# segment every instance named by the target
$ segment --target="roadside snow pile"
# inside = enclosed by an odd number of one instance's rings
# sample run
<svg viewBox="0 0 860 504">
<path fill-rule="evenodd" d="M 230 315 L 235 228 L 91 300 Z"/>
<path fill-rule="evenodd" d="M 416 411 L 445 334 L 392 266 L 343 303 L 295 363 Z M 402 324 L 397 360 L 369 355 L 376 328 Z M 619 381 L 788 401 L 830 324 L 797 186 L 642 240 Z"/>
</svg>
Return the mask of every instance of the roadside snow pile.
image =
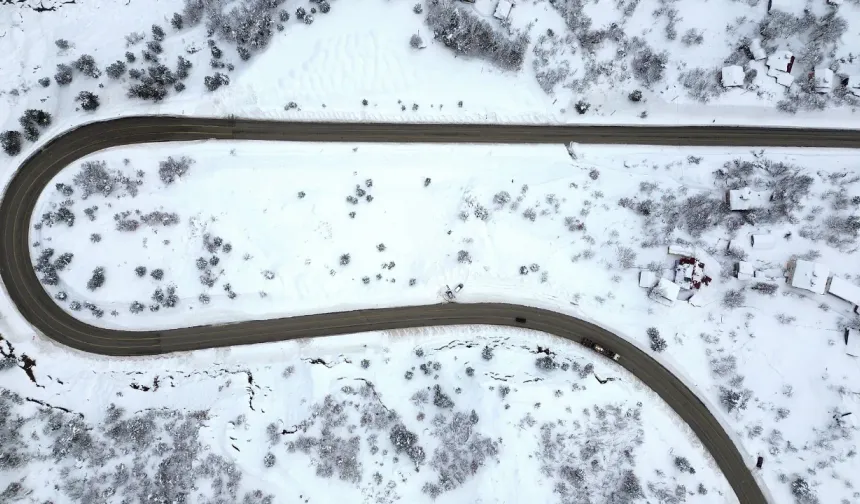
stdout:
<svg viewBox="0 0 860 504">
<path fill-rule="evenodd" d="M 860 375 L 845 347 L 844 329 L 860 327 L 853 304 L 832 294 L 815 294 L 791 286 L 791 268 L 807 260 L 827 267 L 822 286 L 833 276 L 857 286 L 857 272 L 851 269 L 860 231 L 856 217 L 860 200 L 851 151 L 818 151 L 814 170 L 805 151 L 775 150 L 753 152 L 702 149 L 674 155 L 655 148 L 578 146 L 574 161 L 563 146 L 440 146 L 328 145 L 321 156 L 319 145 L 204 142 L 110 150 L 78 162 L 53 180 L 39 201 L 35 218 L 67 208 L 75 223 L 60 219 L 31 233 L 34 263 L 55 269 L 57 285 L 45 285 L 60 305 L 90 324 L 137 329 L 174 327 L 370 307 L 447 302 L 446 289 L 456 289 L 455 302 L 492 301 L 532 303 L 602 322 L 663 353 L 729 415 L 749 454 L 766 454 L 765 477 L 775 492 L 790 492 L 780 478 L 805 473 L 814 459 L 848 475 L 856 468 L 841 443 L 829 451 L 812 447 L 811 433 L 832 419 L 832 410 L 854 411 L 849 392 Z M 65 195 L 82 163 L 104 160 L 107 172 L 142 173 L 137 195 L 90 196 L 85 203 Z M 196 160 L 178 181 L 165 185 L 155 173 L 169 156 Z M 748 210 L 731 211 L 728 192 L 745 188 L 771 195 Z M 840 501 L 843 488 L 823 478 L 810 481 L 822 499 Z M 158 224 L 117 231 L 117 223 L 154 214 Z M 809 405 L 803 412 L 786 413 L 797 400 Z M 798 452 L 769 439 L 772 430 Z M 99 206 L 92 221 L 83 209 Z M 648 326 L 657 330 L 656 341 L 645 332 Z M 766 238 L 770 247 L 752 246 Z M 47 247 L 54 253 L 40 260 Z"/>
<path fill-rule="evenodd" d="M 95 366 L 91 357 L 42 352 L 34 373 L 39 389 L 12 366 L 1 370 L 4 387 L 0 389 L 1 496 L 13 499 L 87 504 L 100 501 L 212 502 L 266 504 L 296 500 L 386 503 L 403 502 L 429 503 L 444 499 L 559 503 L 681 496 L 689 503 L 737 502 L 728 484 L 682 422 L 634 378 L 601 357 L 577 345 L 538 333 L 483 327 L 354 335 L 302 343 L 281 343 L 234 349 L 216 359 L 207 351 L 142 360 L 112 360 L 109 366 Z M 536 366 L 537 354 L 553 360 L 559 367 L 547 369 Z M 15 348 L 21 353 L 39 352 L 26 337 Z M 482 348 L 492 348 L 494 359 L 481 358 Z"/>
</svg>

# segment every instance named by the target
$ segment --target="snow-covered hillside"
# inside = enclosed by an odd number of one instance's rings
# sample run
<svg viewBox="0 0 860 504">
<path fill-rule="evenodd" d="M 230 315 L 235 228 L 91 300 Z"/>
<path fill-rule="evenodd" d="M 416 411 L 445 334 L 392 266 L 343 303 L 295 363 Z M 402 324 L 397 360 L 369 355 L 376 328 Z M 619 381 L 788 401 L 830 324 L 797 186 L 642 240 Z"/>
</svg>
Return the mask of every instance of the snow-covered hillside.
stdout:
<svg viewBox="0 0 860 504">
<path fill-rule="evenodd" d="M 658 0 L 585 3 L 580 0 L 517 2 L 506 22 L 493 17 L 496 0 L 478 0 L 473 4 L 442 0 L 408 3 L 366 0 L 324 2 L 249 0 L 234 2 L 204 0 L 144 2 L 26 0 L 0 10 L 0 50 L 5 56 L 0 63 L 0 131 L 17 131 L 33 139 L 40 129 L 17 122 L 27 109 L 45 110 L 62 127 L 99 117 L 134 114 L 175 113 L 222 116 L 227 114 L 294 119 L 413 121 L 746 124 L 857 127 L 860 63 L 852 50 L 860 40 L 860 6 L 855 1 L 832 7 L 825 0 L 776 2 L 768 13 L 768 2 L 723 0 L 686 3 Z M 790 90 L 777 83 L 751 42 L 758 37 L 765 55 L 788 49 L 795 58 Z M 738 88 L 724 89 L 720 80 L 723 65 L 739 65 L 743 81 Z M 820 78 L 833 68 L 826 94 L 816 93 L 815 67 Z M 249 10 L 227 14 L 237 4 Z M 409 42 L 415 34 L 421 39 L 416 48 Z"/>
<path fill-rule="evenodd" d="M 105 359 L 80 355 L 70 360 L 66 351 L 25 341 L 15 350 L 40 353 L 34 384 L 13 367 L 0 371 L 5 389 L 0 394 L 0 470 L 3 502 L 195 502 L 259 504 L 298 502 L 430 503 L 437 497 L 448 502 L 637 502 L 646 497 L 664 502 L 736 503 L 732 490 L 686 426 L 646 387 L 615 365 L 581 347 L 537 333 L 494 328 L 474 327 L 355 335 L 303 343 L 280 343 L 152 359 Z"/>
<path fill-rule="evenodd" d="M 747 452 L 767 459 L 763 474 L 776 495 L 789 500 L 790 482 L 805 477 L 824 501 L 851 500 L 850 477 L 858 468 L 850 450 L 855 428 L 839 415 L 856 411 L 857 359 L 845 353 L 844 327 L 860 327 L 849 301 L 788 286 L 786 276 L 800 260 L 815 261 L 852 285 L 859 281 L 853 259 L 859 231 L 856 216 L 859 200 L 854 152 L 789 150 L 756 151 L 701 149 L 678 151 L 646 147 L 531 146 L 333 145 L 216 141 L 121 148 L 95 154 L 58 175 L 41 197 L 33 221 L 33 254 L 48 289 L 71 314 L 95 325 L 137 329 L 173 327 L 369 307 L 442 302 L 446 287 L 464 286 L 456 295 L 461 302 L 495 300 L 544 306 L 598 322 L 657 352 L 726 416 Z M 689 303 L 678 299 L 670 306 L 655 282 L 678 280 L 673 267 L 683 256 L 667 254 L 667 245 L 689 247 L 711 279 Z M 725 190 L 746 185 L 774 195 L 756 211 L 730 212 Z M 759 276 L 747 280 L 735 278 L 739 260 L 749 264 Z M 824 467 L 841 476 L 834 479 L 807 472 Z"/>
</svg>

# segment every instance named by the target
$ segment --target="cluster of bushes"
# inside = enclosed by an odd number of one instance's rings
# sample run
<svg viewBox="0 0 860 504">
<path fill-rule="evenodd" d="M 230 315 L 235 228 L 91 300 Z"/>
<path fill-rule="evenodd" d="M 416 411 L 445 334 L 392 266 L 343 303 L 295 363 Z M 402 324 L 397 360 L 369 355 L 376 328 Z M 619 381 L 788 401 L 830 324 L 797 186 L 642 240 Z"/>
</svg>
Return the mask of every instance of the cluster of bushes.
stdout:
<svg viewBox="0 0 860 504">
<path fill-rule="evenodd" d="M 64 270 L 71 262 L 73 258 L 73 254 L 69 253 L 64 253 L 51 263 L 55 251 L 51 248 L 45 248 L 40 253 L 34 268 L 35 272 L 43 274 L 40 280 L 44 285 L 56 286 L 59 282 L 58 272 Z"/>
<path fill-rule="evenodd" d="M 452 0 L 432 0 L 428 6 L 426 21 L 432 30 L 435 39 L 440 41 L 447 47 L 459 54 L 486 60 L 506 70 L 519 70 L 522 66 L 529 41 L 527 34 L 521 34 L 511 39 L 493 28 L 491 24 L 471 11 L 461 8 L 459 2 Z"/>
<path fill-rule="evenodd" d="M 19 119 L 19 124 L 23 127 L 24 134 L 15 130 L 10 130 L 0 133 L 0 146 L 7 155 L 11 156 L 15 156 L 20 153 L 22 145 L 22 138 L 32 142 L 37 141 L 41 134 L 41 129 L 48 127 L 52 121 L 52 115 L 42 110 L 34 109 L 27 109 Z"/>
<path fill-rule="evenodd" d="M 185 89 L 185 85 L 182 81 L 189 77 L 189 71 L 192 66 L 191 62 L 180 55 L 177 59 L 176 70 L 172 70 L 166 65 L 157 61 L 150 65 L 145 72 L 139 69 L 129 69 L 129 75 L 135 82 L 129 87 L 128 96 L 145 100 L 160 101 L 168 95 L 171 85 L 178 93 Z"/>
</svg>

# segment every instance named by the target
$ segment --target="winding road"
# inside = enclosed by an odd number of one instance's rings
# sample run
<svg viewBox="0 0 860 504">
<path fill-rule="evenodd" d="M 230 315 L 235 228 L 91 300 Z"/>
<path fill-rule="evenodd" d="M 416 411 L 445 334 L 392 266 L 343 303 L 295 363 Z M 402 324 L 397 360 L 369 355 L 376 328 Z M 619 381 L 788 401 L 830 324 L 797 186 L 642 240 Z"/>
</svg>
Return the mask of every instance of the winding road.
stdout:
<svg viewBox="0 0 860 504">
<path fill-rule="evenodd" d="M 350 123 L 294 123 L 251 120 L 145 116 L 120 118 L 87 124 L 57 136 L 24 161 L 10 183 L 0 205 L 0 275 L 11 298 L 25 319 L 50 339 L 82 351 L 111 356 L 151 355 L 178 351 L 372 331 L 431 326 L 474 324 L 526 327 L 576 341 L 586 337 L 622 355 L 619 364 L 655 391 L 690 427 L 715 460 L 742 504 L 765 504 L 769 502 L 750 471 L 754 460 L 745 460 L 718 421 L 699 398 L 683 382 L 653 358 L 623 338 L 597 326 L 563 314 L 524 306 L 504 304 L 451 304 L 363 310 L 162 331 L 135 332 L 100 328 L 78 321 L 59 307 L 42 287 L 34 271 L 29 242 L 29 225 L 39 194 L 59 171 L 86 155 L 105 148 L 139 143 L 217 139 L 329 142 L 464 143 L 560 144 L 574 142 L 597 144 L 631 144 L 673 146 L 796 147 L 860 148 L 860 133 L 842 130 L 710 127 L 535 126 Z M 526 318 L 525 324 L 516 323 L 515 317 Z"/>
</svg>

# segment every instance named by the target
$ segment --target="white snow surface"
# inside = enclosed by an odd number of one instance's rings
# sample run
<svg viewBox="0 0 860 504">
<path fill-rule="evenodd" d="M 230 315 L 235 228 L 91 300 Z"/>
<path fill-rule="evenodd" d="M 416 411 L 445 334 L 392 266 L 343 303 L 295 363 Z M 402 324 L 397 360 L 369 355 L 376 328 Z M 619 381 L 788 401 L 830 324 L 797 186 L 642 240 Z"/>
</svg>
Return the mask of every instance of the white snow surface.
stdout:
<svg viewBox="0 0 860 504">
<path fill-rule="evenodd" d="M 203 77 L 213 74 L 204 25 L 174 30 L 168 20 L 183 7 L 177 0 L 119 2 L 102 0 L 80 0 L 72 4 L 58 0 L 28 0 L 0 10 L 0 26 L 6 27 L 0 39 L 0 102 L 0 130 L 18 128 L 17 119 L 29 107 L 52 112 L 57 126 L 64 128 L 87 120 L 135 114 L 177 113 L 222 117 L 228 115 L 299 120 L 528 123 L 690 124 L 746 124 L 856 128 L 859 123 L 853 107 L 844 105 L 820 111 L 801 111 L 794 115 L 776 111 L 775 104 L 787 96 L 784 88 L 768 77 L 764 61 L 738 62 L 757 74 L 749 87 L 709 93 L 707 104 L 691 97 L 681 83 L 686 72 L 700 67 L 718 89 L 720 69 L 745 37 L 758 37 L 758 24 L 767 17 L 766 3 L 726 0 L 674 5 L 676 40 L 667 40 L 667 20 L 652 13 L 662 7 L 655 1 L 636 2 L 630 15 L 603 5 L 585 4 L 577 19 L 591 17 L 593 32 L 618 24 L 628 38 L 639 37 L 657 51 L 668 51 L 664 79 L 649 88 L 631 76 L 629 52 L 609 40 L 592 51 L 562 42 L 571 35 L 561 15 L 549 2 L 519 3 L 511 12 L 509 28 L 492 18 L 496 0 L 480 0 L 462 7 L 490 23 L 497 32 L 528 33 L 531 39 L 521 71 L 503 71 L 487 61 L 457 56 L 436 39 L 411 2 L 395 3 L 379 0 L 333 1 L 330 14 L 318 13 L 310 26 L 295 19 L 296 7 L 314 5 L 290 0 L 283 7 L 292 15 L 268 46 L 245 63 L 237 58 L 235 46 L 220 40 L 225 62 L 235 63 L 230 85 L 211 93 L 204 90 Z M 160 24 L 167 33 L 161 60 L 172 68 L 179 54 L 194 64 L 184 92 L 173 92 L 162 102 L 154 103 L 126 98 L 130 77 L 91 79 L 76 71 L 71 85 L 42 88 L 36 80 L 54 75 L 57 63 L 69 63 L 82 54 L 91 54 L 102 69 L 131 50 L 139 60 L 129 67 L 146 69 L 139 53 L 148 39 L 127 47 L 124 37 L 133 31 L 148 35 L 152 24 Z M 859 41 L 860 6 L 853 2 L 839 7 L 839 14 L 849 25 L 838 46 L 823 64 L 839 63 L 841 75 L 860 73 L 860 62 L 849 54 Z M 536 67 L 546 72 L 567 67 L 567 76 L 545 93 L 535 78 Z M 97 92 L 102 106 L 94 112 L 81 112 L 74 98 L 82 90 Z M 798 54 L 808 45 L 803 39 L 778 37 L 765 43 L 770 53 L 777 45 Z M 680 40 L 689 29 L 702 34 L 703 43 L 687 45 Z M 409 37 L 417 32 L 428 46 L 419 51 L 409 47 Z M 796 0 L 779 7 L 798 15 L 806 3 Z M 831 9 L 822 1 L 808 6 L 819 17 Z M 583 99 L 592 105 L 586 115 L 577 114 L 574 105 Z M 635 104 L 626 98 L 633 89 L 643 90 L 644 100 Z M 596 76 L 581 89 L 564 87 L 589 75 Z M 803 74 L 813 63 L 797 60 L 794 73 Z M 53 44 L 60 37 L 72 45 L 63 51 Z M 629 8 L 628 2 L 618 2 L 617 9 Z M 40 5 L 56 11 L 35 12 Z M 615 60 L 618 49 L 629 56 Z"/>
<path fill-rule="evenodd" d="M 69 300 L 90 301 L 106 312 L 99 319 L 86 309 L 72 313 L 91 324 L 132 329 L 163 328 L 352 309 L 442 302 L 445 289 L 463 283 L 456 302 L 497 301 L 540 306 L 596 322 L 647 348 L 646 327 L 656 327 L 669 346 L 658 358 L 694 388 L 724 422 L 752 464 L 758 454 L 767 459 L 761 475 L 779 503 L 790 499 L 790 483 L 803 476 L 822 501 L 839 502 L 854 495 L 844 484 L 859 469 L 849 453 L 854 424 L 834 424 L 837 414 L 857 411 L 856 385 L 860 372 L 857 359 L 843 353 L 843 328 L 851 324 L 852 305 L 833 296 L 813 295 L 787 286 L 781 279 L 794 257 L 827 265 L 834 274 L 858 280 L 853 254 L 857 236 L 841 224 L 856 206 L 855 153 L 847 151 L 772 149 L 765 151 L 574 146 L 572 159 L 565 146 L 472 146 L 267 143 L 212 141 L 117 148 L 86 158 L 106 161 L 108 169 L 144 173 L 138 196 L 72 196 L 75 226 L 58 223 L 32 232 L 33 243 L 75 255 L 52 294 L 64 288 Z M 653 301 L 637 286 L 640 270 L 649 269 L 668 279 L 674 263 L 659 235 L 666 218 L 655 201 L 673 205 L 703 195 L 725 207 L 725 187 L 713 180 L 719 168 L 729 169 L 736 163 L 752 162 L 752 183 L 758 191 L 772 173 L 811 175 L 811 192 L 800 200 L 796 223 L 743 224 L 733 233 L 713 224 L 696 240 L 679 229 L 669 232 L 673 244 L 707 254 L 708 273 L 714 280 L 705 293 L 667 307 Z M 114 212 L 177 212 L 179 224 L 154 228 L 144 226 L 132 233 L 115 231 Z M 133 300 L 149 306 L 155 287 L 177 286 L 178 307 L 134 315 L 127 309 Z M 180 180 L 166 187 L 158 178 L 158 163 L 168 157 L 186 155 L 195 161 Z M 36 216 L 57 209 L 64 200 L 52 183 L 71 183 L 80 162 L 58 175 L 39 200 Z M 212 289 L 201 285 L 195 259 L 219 257 L 217 267 L 204 266 L 219 277 Z M 740 253 L 756 270 L 755 282 L 741 282 L 732 276 Z M 779 237 L 779 246 L 769 250 L 752 249 L 748 236 L 763 232 Z M 106 283 L 90 292 L 85 283 L 97 266 L 105 267 Z M 164 269 L 163 281 L 134 276 L 137 265 Z M 210 254 L 204 247 L 204 234 L 222 238 L 222 246 Z M 838 475 L 836 479 L 806 473 L 816 463 Z M 723 304 L 728 290 L 743 292 L 738 304 Z M 704 218 L 743 219 L 714 210 L 703 212 Z M 774 296 L 757 291 L 756 282 L 774 283 Z M 651 228 L 638 209 L 647 207 L 656 220 Z M 690 213 L 681 212 L 668 220 L 681 227 Z M 95 221 L 90 221 L 81 210 L 98 204 Z M 211 296 L 209 304 L 197 302 L 200 292 Z M 97 244 L 88 239 L 93 232 L 103 237 Z M 229 300 L 225 284 L 238 296 Z M 727 403 L 727 392 L 740 394 Z"/>
<path fill-rule="evenodd" d="M 687 426 L 643 384 L 610 361 L 578 345 L 532 331 L 476 326 L 385 332 L 204 351 L 153 358 L 106 358 L 72 353 L 47 342 L 16 338 L 15 351 L 40 355 L 35 373 L 39 389 L 19 370 L 4 371 L 3 387 L 81 415 L 97 439 L 104 438 L 102 421 L 110 405 L 125 409 L 125 418 L 144 418 L 151 413 L 208 411 L 198 436 L 207 457 L 220 457 L 242 474 L 239 496 L 257 489 L 275 499 L 243 502 L 368 502 L 434 502 L 421 488 L 439 478 L 433 457 L 458 454 L 480 463 L 464 481 L 442 495 L 448 502 L 557 502 L 563 467 L 578 463 L 581 449 L 596 461 L 585 476 L 592 489 L 592 498 L 604 499 L 618 484 L 623 470 L 634 469 L 646 495 L 675 495 L 680 484 L 687 503 L 737 503 L 732 490 Z M 29 491 L 26 502 L 75 501 L 52 483 L 87 475 L 97 489 L 97 474 L 111 474 L 119 460 L 131 466 L 128 454 L 99 467 L 88 467 L 89 460 L 51 459 L 51 435 L 37 415 L 38 405 L 26 402 L 12 408 L 13 415 L 27 418 L 19 451 L 49 454 L 46 462 L 36 460 L 21 470 L 2 473 L 6 482 L 19 482 Z M 340 451 L 352 436 L 358 437 L 357 470 L 361 480 L 343 479 L 340 465 L 330 481 L 319 476 L 320 468 L 333 461 L 316 450 L 302 453 L 303 439 L 317 438 L 326 424 L 335 438 L 330 444 Z M 397 422 L 416 434 L 427 455 L 419 473 L 404 453 L 397 454 L 388 433 Z M 474 423 L 464 438 L 445 440 L 446 427 L 435 427 L 439 421 L 448 424 L 461 412 Z M 203 502 L 212 494 L 204 480 L 191 494 L 190 502 Z M 474 458 L 476 443 L 482 439 L 495 446 L 487 458 Z M 557 368 L 545 371 L 535 365 L 548 349 Z M 454 402 L 451 408 L 434 404 L 434 386 Z M 150 454 L 148 445 L 134 448 L 156 466 L 166 455 Z M 675 457 L 684 457 L 695 471 L 693 475 L 675 468 Z M 122 484 L 113 486 L 116 499 L 134 492 Z M 263 465 L 266 453 L 276 456 L 274 468 Z M 486 346 L 492 353 L 491 361 L 481 357 Z M 44 441 L 29 440 L 29 432 L 35 432 Z M 273 423 L 272 439 L 266 429 Z"/>
</svg>

